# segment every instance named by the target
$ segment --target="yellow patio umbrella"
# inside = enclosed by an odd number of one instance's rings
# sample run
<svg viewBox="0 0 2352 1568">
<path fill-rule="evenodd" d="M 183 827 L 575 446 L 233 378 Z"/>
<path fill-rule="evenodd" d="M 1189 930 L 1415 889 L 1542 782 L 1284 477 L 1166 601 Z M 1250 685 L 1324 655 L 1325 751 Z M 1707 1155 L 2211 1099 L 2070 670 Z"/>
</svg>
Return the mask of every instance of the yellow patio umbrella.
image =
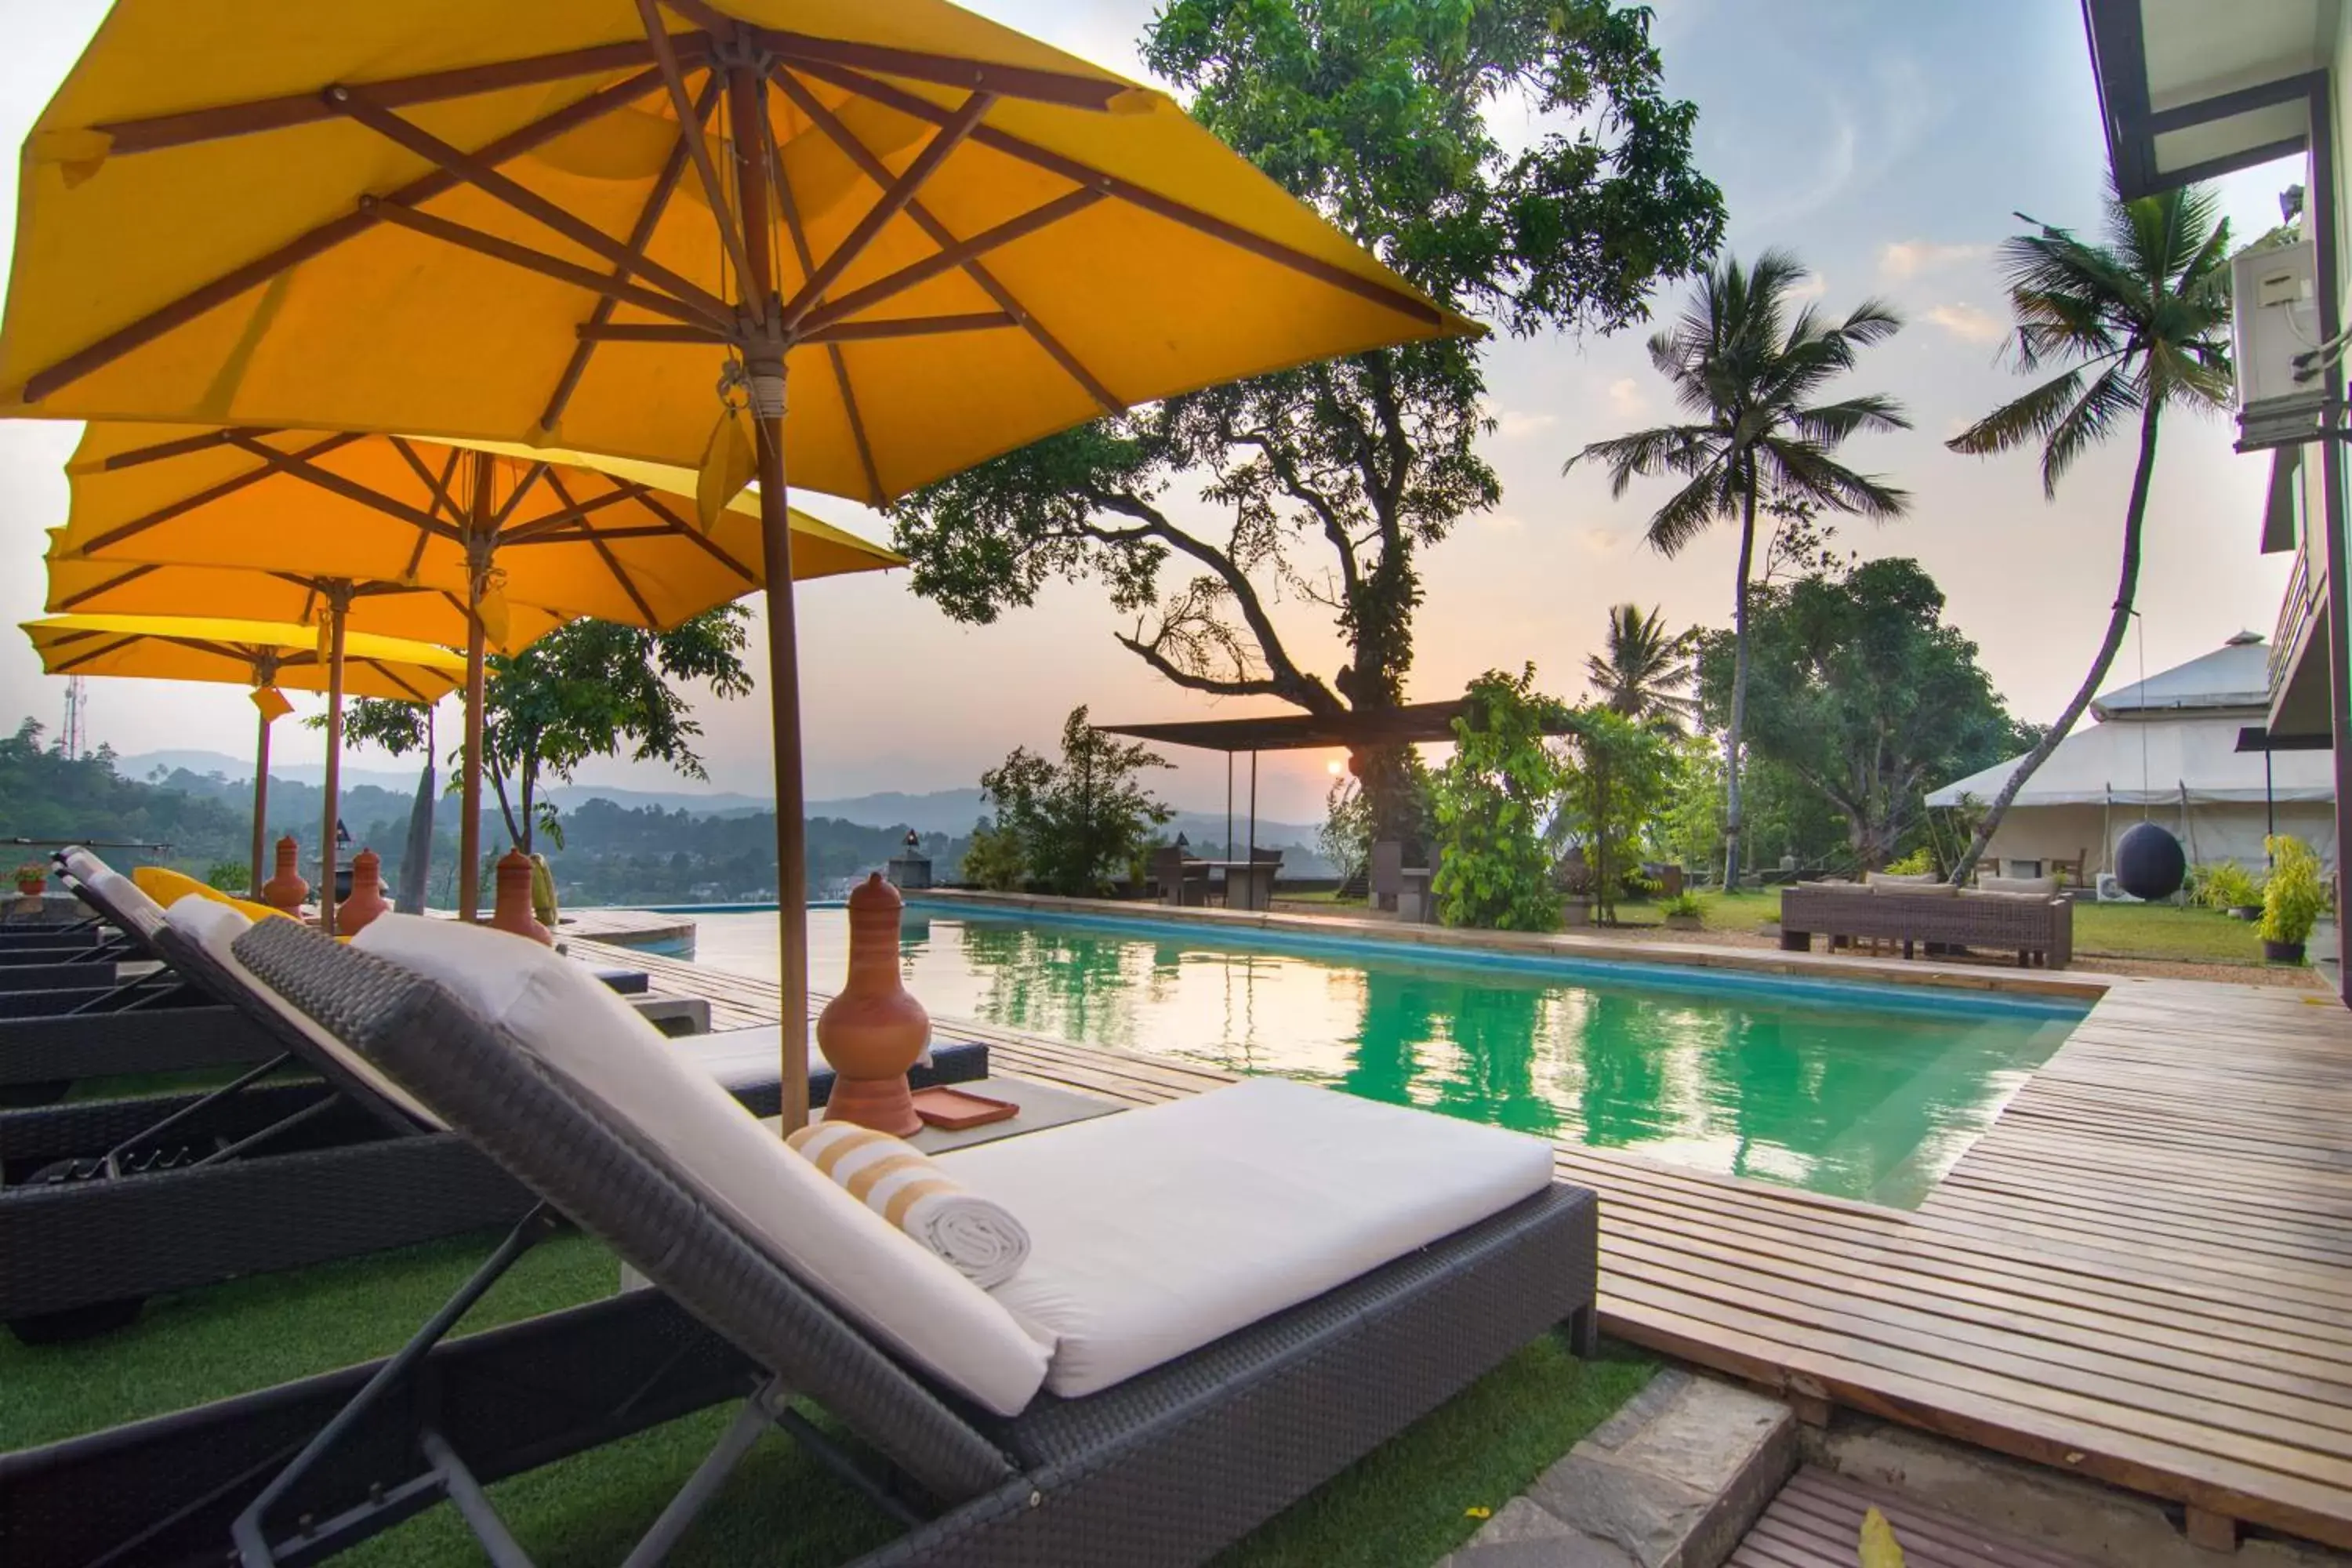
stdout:
<svg viewBox="0 0 2352 1568">
<path fill-rule="evenodd" d="M 468 650 L 467 758 L 478 754 L 483 650 L 519 648 L 559 622 L 587 616 L 663 630 L 764 584 L 758 499 L 738 494 L 703 527 L 691 469 L 541 449 L 344 433 L 93 421 L 68 466 L 71 501 L 66 527 L 52 531 L 50 609 L 184 610 L 193 604 L 266 618 L 348 626 L 464 646 Z M 793 572 L 799 580 L 903 564 L 904 558 L 793 508 Z M 474 916 L 478 858 L 479 773 L 468 762 L 462 777 L 459 916 Z M 202 581 L 205 570 L 243 568 L 237 581 Z M 330 701 L 330 731 L 340 728 L 340 700 Z M 172 601 L 181 586 L 206 596 Z"/>
<path fill-rule="evenodd" d="M 1420 294 L 1216 140 L 1166 97 L 938 0 L 429 0 L 320 12 L 312 0 L 120 0 L 28 138 L 0 361 L 0 413 L 432 434 L 563 447 L 700 468 L 708 500 L 760 479 L 777 760 L 786 1126 L 804 1119 L 804 857 L 785 452 L 804 485 L 876 502 L 1093 416 L 1241 375 L 1475 327 Z"/>
<path fill-rule="evenodd" d="M 252 888 L 257 897 L 263 880 L 269 748 L 272 722 L 289 710 L 279 688 L 326 692 L 333 681 L 352 693 L 429 704 L 455 689 L 466 671 L 462 656 L 429 644 L 355 632 L 345 637 L 343 668 L 339 676 L 320 652 L 319 632 L 312 626 L 223 618 L 88 614 L 57 616 L 21 624 L 49 674 L 201 681 L 247 686 L 259 712 L 251 854 Z M 331 842 L 333 823 L 331 804 L 325 834 Z"/>
</svg>

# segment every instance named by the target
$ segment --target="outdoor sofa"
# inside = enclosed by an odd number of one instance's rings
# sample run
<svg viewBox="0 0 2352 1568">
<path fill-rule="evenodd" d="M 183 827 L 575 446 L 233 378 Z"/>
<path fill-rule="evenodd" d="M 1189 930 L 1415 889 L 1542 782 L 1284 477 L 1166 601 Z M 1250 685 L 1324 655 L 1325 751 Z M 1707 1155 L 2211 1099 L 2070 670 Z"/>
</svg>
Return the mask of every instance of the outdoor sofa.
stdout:
<svg viewBox="0 0 2352 1568">
<path fill-rule="evenodd" d="M 2073 903 L 2050 885 L 2047 889 L 2006 887 L 1998 878 L 1979 888 L 1957 889 L 1935 879 L 1895 879 L 1874 873 L 1865 883 L 1801 882 L 1782 890 L 1780 946 L 1786 951 L 1808 952 L 1812 935 L 1822 935 L 1832 948 L 1864 941 L 1899 943 L 1906 960 L 1923 948 L 1932 954 L 1955 950 L 1982 949 L 2012 953 L 2019 967 L 2064 968 L 2071 963 Z"/>
<path fill-rule="evenodd" d="M 274 1053 L 221 1088 L 207 1092 L 74 1103 L 0 1113 L 0 1321 L 28 1342 L 78 1338 L 126 1325 L 152 1295 L 419 1243 L 487 1225 L 511 1223 L 530 1200 L 494 1165 L 352 1053 L 256 984 L 228 949 L 229 934 L 246 923 L 236 910 L 190 896 L 164 913 L 123 878 L 101 872 L 92 884 L 183 974 L 234 1005 Z M 779 1108 L 781 1029 L 772 1026 L 670 1039 L 667 1047 L 761 1115 Z M 915 1076 L 918 1083 L 966 1081 L 987 1075 L 985 1045 L 942 1042 Z M 831 1068 L 811 1052 L 810 1098 L 822 1105 L 834 1084 Z"/>
<path fill-rule="evenodd" d="M 245 1564 L 320 1560 L 447 1499 L 497 1563 L 525 1563 L 482 1485 L 730 1396 L 744 1401 L 735 1422 L 627 1559 L 658 1562 L 767 1426 L 779 1426 L 908 1527 L 863 1564 L 1185 1564 L 1203 1561 L 1559 1324 L 1589 1353 L 1595 1334 L 1596 1209 L 1591 1194 L 1554 1183 L 1549 1146 L 1496 1130 L 1269 1079 L 941 1156 L 964 1182 L 1021 1212 L 1036 1239 L 1024 1271 L 991 1294 L 953 1272 L 664 1056 L 583 991 L 550 1006 L 493 972 L 433 978 L 274 921 L 238 935 L 232 951 L 261 981 L 477 1143 L 541 1201 L 403 1351 L 381 1363 L 0 1458 L 0 1550 L 34 1561 L 218 1562 L 230 1538 Z M 465 1310 L 561 1213 L 605 1242 L 654 1287 L 460 1341 L 445 1337 Z M 795 1405 L 820 1405 L 856 1446 L 836 1444 Z"/>
</svg>

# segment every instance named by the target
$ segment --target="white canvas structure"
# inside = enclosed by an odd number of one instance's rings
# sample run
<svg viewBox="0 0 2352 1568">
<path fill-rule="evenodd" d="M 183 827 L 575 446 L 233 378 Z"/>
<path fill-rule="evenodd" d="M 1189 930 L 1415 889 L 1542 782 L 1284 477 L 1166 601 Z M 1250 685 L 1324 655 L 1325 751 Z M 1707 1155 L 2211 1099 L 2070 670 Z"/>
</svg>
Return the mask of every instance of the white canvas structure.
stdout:
<svg viewBox="0 0 2352 1568">
<path fill-rule="evenodd" d="M 2086 880 L 2111 868 L 2113 843 L 2142 819 L 2158 822 L 2180 839 L 2193 866 L 2231 860 L 2260 872 L 2267 822 L 2308 844 L 2330 868 L 2336 860 L 2332 754 L 2326 751 L 2277 752 L 2266 754 L 2237 751 L 2240 731 L 2264 725 L 2268 708 L 2268 649 L 2261 637 L 2244 632 L 2213 653 L 2102 696 L 2091 707 L 2096 722 L 2069 736 L 2028 782 L 1992 839 L 1988 855 L 2011 874 L 2039 874 L 2046 863 L 2084 858 Z M 1931 808 L 1990 802 L 2004 785 L 2018 758 L 1934 790 L 1927 798 Z"/>
</svg>

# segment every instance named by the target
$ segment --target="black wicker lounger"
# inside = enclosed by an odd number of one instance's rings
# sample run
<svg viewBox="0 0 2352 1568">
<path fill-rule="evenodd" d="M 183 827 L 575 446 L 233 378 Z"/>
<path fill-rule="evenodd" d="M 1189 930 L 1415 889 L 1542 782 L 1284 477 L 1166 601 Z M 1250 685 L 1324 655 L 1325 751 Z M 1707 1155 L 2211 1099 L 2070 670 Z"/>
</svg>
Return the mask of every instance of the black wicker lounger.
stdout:
<svg viewBox="0 0 2352 1568">
<path fill-rule="evenodd" d="M 80 1103 L 0 1115 L 0 1322 L 26 1342 L 56 1342 L 107 1331 L 131 1322 L 149 1296 L 393 1248 L 512 1220 L 530 1205 L 525 1193 L 457 1134 L 421 1122 L 321 1049 L 211 954 L 166 924 L 149 938 L 175 967 L 215 994 L 228 997 L 275 1053 L 227 1085 L 205 1094 Z M 673 1047 L 698 1058 L 736 1098 L 760 1115 L 779 1110 L 778 1037 L 772 1028 L 682 1037 Z M 967 1081 L 987 1076 L 986 1046 L 942 1042 L 918 1083 Z M 834 1082 L 831 1069 L 812 1063 L 811 1100 L 823 1104 Z M 308 1071 L 315 1081 L 273 1081 L 286 1073 Z"/>
<path fill-rule="evenodd" d="M 861 1561 L 873 1564 L 1181 1564 L 1201 1562 L 1443 1402 L 1531 1338 L 1562 1323 L 1589 1349 L 1595 1321 L 1596 1208 L 1591 1194 L 1559 1184 L 1205 1347 L 1080 1399 L 1041 1394 L 1010 1418 L 979 1413 L 853 1324 L 690 1188 L 634 1127 L 562 1084 L 436 984 L 289 925 L 268 921 L 236 940 L 236 956 L 288 999 L 425 1099 L 541 1198 L 480 1271 L 399 1353 L 381 1363 L 0 1459 L 0 1546 L 30 1561 L 219 1561 L 219 1522 L 233 1511 L 236 1556 L 247 1564 L 319 1560 L 447 1499 L 499 1563 L 527 1562 L 480 1490 L 484 1483 L 642 1427 L 719 1390 L 751 1395 L 717 1447 L 637 1545 L 630 1562 L 657 1562 L 770 1424 L 800 1439 L 909 1527 L 902 1539 Z M 445 1340 L 458 1316 L 552 1225 L 558 1210 L 602 1238 L 670 1298 L 644 1291 L 462 1341 Z M 814 1401 L 888 1461 L 887 1475 L 872 1474 L 791 1409 L 792 1395 Z"/>
</svg>

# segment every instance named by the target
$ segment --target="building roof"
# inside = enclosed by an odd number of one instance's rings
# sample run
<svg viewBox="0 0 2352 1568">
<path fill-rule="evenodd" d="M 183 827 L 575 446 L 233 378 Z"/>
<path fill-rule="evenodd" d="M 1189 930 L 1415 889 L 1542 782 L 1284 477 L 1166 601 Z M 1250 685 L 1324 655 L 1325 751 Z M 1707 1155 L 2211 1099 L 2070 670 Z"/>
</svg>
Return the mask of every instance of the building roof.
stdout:
<svg viewBox="0 0 2352 1568">
<path fill-rule="evenodd" d="M 2252 166 L 2305 149 L 2309 137 L 2313 95 L 2332 52 L 2336 0 L 2264 0 L 2260 4 L 2221 4 L 2211 0 L 2083 0 L 2111 163 L 2127 199 Z"/>
<path fill-rule="evenodd" d="M 2269 648 L 2261 635 L 2243 631 L 2217 650 L 2156 675 L 2100 695 L 2092 704 L 2092 713 L 2100 720 L 2147 717 L 2188 712 L 2221 712 L 2247 710 L 2266 710 L 2270 702 Z"/>
</svg>

